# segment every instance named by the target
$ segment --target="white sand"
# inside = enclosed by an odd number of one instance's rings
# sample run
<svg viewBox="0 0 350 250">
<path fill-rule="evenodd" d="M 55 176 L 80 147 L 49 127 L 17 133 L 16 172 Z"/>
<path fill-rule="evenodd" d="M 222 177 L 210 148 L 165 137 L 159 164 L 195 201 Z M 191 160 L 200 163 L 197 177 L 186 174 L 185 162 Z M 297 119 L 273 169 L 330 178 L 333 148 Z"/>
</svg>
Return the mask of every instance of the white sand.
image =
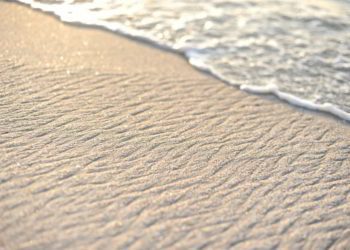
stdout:
<svg viewBox="0 0 350 250">
<path fill-rule="evenodd" d="M 346 249 L 350 244 L 350 130 L 348 125 L 329 116 L 303 111 L 266 97 L 251 95 L 226 85 L 194 70 L 181 57 L 102 31 L 66 25 L 49 16 L 12 3 L 0 2 L 1 13 L 0 32 L 0 82 L 0 245 L 15 249 L 187 249 L 191 248 L 288 249 Z"/>
</svg>

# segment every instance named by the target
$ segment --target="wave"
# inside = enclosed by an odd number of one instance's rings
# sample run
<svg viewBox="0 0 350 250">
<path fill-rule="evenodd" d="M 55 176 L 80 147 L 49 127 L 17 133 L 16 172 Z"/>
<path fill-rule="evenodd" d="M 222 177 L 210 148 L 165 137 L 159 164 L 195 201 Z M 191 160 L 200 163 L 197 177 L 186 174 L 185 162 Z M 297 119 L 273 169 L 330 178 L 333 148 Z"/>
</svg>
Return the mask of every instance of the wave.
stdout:
<svg viewBox="0 0 350 250">
<path fill-rule="evenodd" d="M 58 0 L 54 1 L 18 0 L 33 8 L 52 13 L 65 22 L 76 23 L 103 27 L 122 34 L 151 42 L 159 46 L 182 53 L 193 66 L 209 72 L 226 82 L 236 86 L 245 91 L 261 94 L 272 94 L 294 105 L 306 108 L 330 113 L 350 122 L 350 9 L 346 1 L 318 0 L 297 1 L 287 0 L 251 0 L 247 1 L 239 0 L 226 1 L 222 0 L 207 1 L 201 0 L 158 1 L 86 0 Z"/>
</svg>

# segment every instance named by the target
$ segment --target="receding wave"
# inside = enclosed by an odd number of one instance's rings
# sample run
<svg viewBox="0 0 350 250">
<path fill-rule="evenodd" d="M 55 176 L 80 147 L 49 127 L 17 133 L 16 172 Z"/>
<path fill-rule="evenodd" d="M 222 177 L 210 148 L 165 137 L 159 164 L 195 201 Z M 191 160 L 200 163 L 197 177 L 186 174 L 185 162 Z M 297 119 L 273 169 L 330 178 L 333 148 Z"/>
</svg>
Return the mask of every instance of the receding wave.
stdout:
<svg viewBox="0 0 350 250">
<path fill-rule="evenodd" d="M 54 13 L 64 21 L 101 26 L 111 30 L 148 40 L 163 46 L 183 53 L 192 65 L 210 72 L 221 79 L 244 90 L 259 93 L 270 93 L 293 104 L 307 108 L 329 112 L 343 119 L 350 121 L 350 5 L 346 0 L 233 0 L 229 1 L 219 0 L 208 1 L 204 0 L 152 1 L 142 0 L 58 0 L 54 1 L 32 0 L 18 0 L 35 8 Z"/>
</svg>

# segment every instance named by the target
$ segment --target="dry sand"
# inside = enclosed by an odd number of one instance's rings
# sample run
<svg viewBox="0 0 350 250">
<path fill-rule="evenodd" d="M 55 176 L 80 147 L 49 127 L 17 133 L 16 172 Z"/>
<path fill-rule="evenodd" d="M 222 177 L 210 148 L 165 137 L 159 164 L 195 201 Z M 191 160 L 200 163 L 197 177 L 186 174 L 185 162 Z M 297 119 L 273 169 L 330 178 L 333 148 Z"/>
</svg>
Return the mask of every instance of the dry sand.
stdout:
<svg viewBox="0 0 350 250">
<path fill-rule="evenodd" d="M 350 249 L 350 128 L 348 124 L 318 113 L 305 112 L 270 98 L 247 94 L 195 70 L 181 57 L 104 31 L 63 24 L 50 16 L 13 3 L 0 2 L 0 13 L 0 244 L 10 249 L 187 249 L 191 248 L 284 249 Z"/>
</svg>

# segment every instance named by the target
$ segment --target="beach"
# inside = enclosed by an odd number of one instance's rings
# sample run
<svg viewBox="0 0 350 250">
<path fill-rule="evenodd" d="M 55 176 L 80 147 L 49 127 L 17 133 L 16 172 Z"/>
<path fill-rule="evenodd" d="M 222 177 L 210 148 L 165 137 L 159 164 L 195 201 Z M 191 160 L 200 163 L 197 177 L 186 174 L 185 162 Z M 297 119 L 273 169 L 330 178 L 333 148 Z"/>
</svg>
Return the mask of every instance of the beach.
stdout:
<svg viewBox="0 0 350 250">
<path fill-rule="evenodd" d="M 16 3 L 0 2 L 1 16 L 0 93 L 0 245 L 7 249 L 232 249 L 348 249 L 350 241 L 350 128 L 348 123 L 329 115 L 296 108 L 267 95 L 255 95 L 244 92 L 191 67 L 182 56 L 100 29 L 62 23 L 57 18 Z"/>
</svg>

